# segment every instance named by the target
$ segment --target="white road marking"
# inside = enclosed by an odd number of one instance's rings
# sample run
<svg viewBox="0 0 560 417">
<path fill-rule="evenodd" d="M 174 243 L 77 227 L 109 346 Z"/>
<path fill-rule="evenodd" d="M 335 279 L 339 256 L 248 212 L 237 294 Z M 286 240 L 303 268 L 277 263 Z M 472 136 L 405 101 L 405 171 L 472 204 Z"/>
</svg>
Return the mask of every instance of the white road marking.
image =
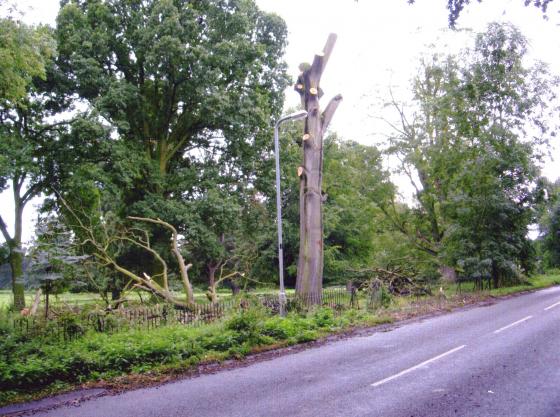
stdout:
<svg viewBox="0 0 560 417">
<path fill-rule="evenodd" d="M 526 317 L 508 325 L 501 328 L 495 331 L 494 330 L 494 334 L 497 334 L 509 328 L 519 324 L 532 318 L 534 316 L 530 315 Z"/>
<path fill-rule="evenodd" d="M 554 304 L 549 306 L 544 309 L 545 311 L 553 308 L 559 305 L 560 305 L 560 302 L 558 302 Z"/>
<path fill-rule="evenodd" d="M 462 345 L 437 356 L 432 358 L 412 367 L 402 371 L 394 375 L 381 380 L 371 384 L 372 387 L 376 387 L 397 378 L 415 370 L 426 365 L 444 357 L 462 349 L 467 345 Z"/>
</svg>

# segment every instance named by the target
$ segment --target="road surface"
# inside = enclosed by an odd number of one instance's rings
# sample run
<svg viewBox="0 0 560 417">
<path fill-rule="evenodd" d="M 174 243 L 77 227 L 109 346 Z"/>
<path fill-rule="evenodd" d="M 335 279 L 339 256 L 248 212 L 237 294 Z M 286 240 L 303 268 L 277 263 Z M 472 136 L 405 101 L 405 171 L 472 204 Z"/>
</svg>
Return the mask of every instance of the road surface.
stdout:
<svg viewBox="0 0 560 417">
<path fill-rule="evenodd" d="M 450 416 L 479 417 L 560 417 L 560 288 L 551 288 L 498 302 L 494 305 L 469 309 L 408 324 L 391 331 L 343 340 L 240 368 L 171 383 L 155 388 L 140 389 L 115 396 L 106 396 L 83 402 L 80 406 L 67 406 L 36 414 L 36 416 L 131 417 L 208 417 L 367 416 L 393 417 Z"/>
</svg>

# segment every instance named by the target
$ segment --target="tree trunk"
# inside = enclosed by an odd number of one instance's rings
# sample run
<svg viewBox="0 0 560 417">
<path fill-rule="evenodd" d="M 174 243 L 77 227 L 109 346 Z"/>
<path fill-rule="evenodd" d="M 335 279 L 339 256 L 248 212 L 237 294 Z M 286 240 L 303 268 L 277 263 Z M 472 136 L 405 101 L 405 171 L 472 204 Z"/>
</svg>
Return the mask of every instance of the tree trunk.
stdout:
<svg viewBox="0 0 560 417">
<path fill-rule="evenodd" d="M 119 286 L 119 281 L 117 277 L 112 274 L 110 286 L 111 290 L 111 299 L 112 301 L 116 301 L 121 299 L 122 289 L 120 284 Z"/>
<path fill-rule="evenodd" d="M 230 279 L 225 281 L 225 285 L 226 285 L 231 289 L 233 297 L 239 294 L 241 289 L 240 288 L 234 280 Z"/>
<path fill-rule="evenodd" d="M 37 312 L 40 302 L 40 298 L 42 294 L 42 290 L 40 289 L 41 288 L 37 289 L 35 294 L 34 299 L 29 315 L 31 316 L 35 316 Z"/>
<path fill-rule="evenodd" d="M 15 218 L 14 221 L 14 237 L 8 240 L 7 231 L 4 232 L 9 249 L 9 261 L 11 269 L 12 287 L 14 302 L 14 307 L 15 311 L 19 311 L 25 308 L 25 291 L 23 271 L 23 262 L 24 258 L 21 246 L 22 234 L 23 210 L 25 204 L 20 196 L 21 186 L 22 182 L 17 179 L 13 179 L 14 211 Z M 2 220 L 3 230 L 5 226 Z"/>
<path fill-rule="evenodd" d="M 447 265 L 441 265 L 438 269 L 439 274 L 440 273 L 441 277 L 444 281 L 452 283 L 457 282 L 457 274 L 456 269 L 452 267 Z"/>
<path fill-rule="evenodd" d="M 208 273 L 208 279 L 209 287 L 212 287 L 212 289 L 215 285 L 215 273 L 217 269 L 217 264 L 210 263 L 207 265 Z"/>
<path fill-rule="evenodd" d="M 9 262 L 11 267 L 12 289 L 14 301 L 14 311 L 21 311 L 25 306 L 25 288 L 23 280 L 23 254 L 18 244 L 10 247 Z"/>
<path fill-rule="evenodd" d="M 218 302 L 217 295 L 217 291 L 215 279 L 215 273 L 217 269 L 218 265 L 213 263 L 209 263 L 207 264 L 208 274 L 208 297 L 210 301 L 214 304 Z"/>
<path fill-rule="evenodd" d="M 500 288 L 502 284 L 501 273 L 501 272 L 498 267 L 496 261 L 492 261 L 492 268 L 493 284 L 494 288 Z M 489 288 L 490 290 L 490 285 Z"/>
<path fill-rule="evenodd" d="M 323 51 L 315 55 L 312 65 L 304 64 L 300 66 L 301 72 L 295 88 L 301 97 L 303 107 L 307 110 L 308 114 L 305 124 L 303 140 L 303 163 L 298 172 L 300 176 L 300 244 L 296 285 L 296 293 L 308 295 L 314 300 L 319 300 L 322 291 L 323 269 L 323 235 L 322 202 L 323 136 L 342 97 L 338 95 L 331 100 L 322 115 L 320 111 L 319 100 L 322 94 L 319 84 L 324 70 L 336 41 L 336 34 L 330 34 Z"/>
</svg>

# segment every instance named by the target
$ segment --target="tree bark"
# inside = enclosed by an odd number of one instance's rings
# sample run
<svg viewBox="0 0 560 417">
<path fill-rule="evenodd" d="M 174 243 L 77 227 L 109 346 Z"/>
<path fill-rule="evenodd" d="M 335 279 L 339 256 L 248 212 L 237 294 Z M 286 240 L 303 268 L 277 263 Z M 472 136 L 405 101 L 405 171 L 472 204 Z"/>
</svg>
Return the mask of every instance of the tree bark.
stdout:
<svg viewBox="0 0 560 417">
<path fill-rule="evenodd" d="M 211 262 L 207 264 L 208 274 L 208 280 L 210 288 L 215 286 L 215 273 L 219 265 Z"/>
<path fill-rule="evenodd" d="M 208 294 L 210 301 L 214 304 L 218 302 L 217 295 L 216 282 L 215 277 L 215 273 L 219 265 L 211 262 L 207 264 L 208 276 Z"/>
<path fill-rule="evenodd" d="M 29 315 L 31 316 L 35 316 L 37 312 L 40 302 L 40 298 L 42 294 L 42 290 L 40 289 L 41 288 L 37 289 L 35 294 L 34 299 Z"/>
<path fill-rule="evenodd" d="M 303 107 L 307 110 L 308 114 L 305 124 L 304 133 L 302 144 L 303 150 L 303 160 L 300 178 L 300 244 L 296 285 L 296 293 L 310 295 L 312 300 L 319 300 L 322 291 L 323 271 L 323 231 L 322 208 L 323 199 L 322 190 L 323 146 L 323 137 L 326 130 L 342 97 L 338 95 L 331 100 L 322 114 L 320 110 L 319 101 L 322 94 L 320 87 L 320 80 L 336 41 L 336 34 L 330 34 L 322 52 L 316 54 L 311 65 L 303 64 L 299 67 L 302 71 L 295 86 L 296 91 L 300 94 Z"/>
<path fill-rule="evenodd" d="M 23 255 L 19 246 L 18 245 L 10 246 L 9 262 L 11 267 L 12 289 L 14 301 L 14 310 L 19 311 L 25 308 L 25 288 L 23 280 Z"/>
</svg>

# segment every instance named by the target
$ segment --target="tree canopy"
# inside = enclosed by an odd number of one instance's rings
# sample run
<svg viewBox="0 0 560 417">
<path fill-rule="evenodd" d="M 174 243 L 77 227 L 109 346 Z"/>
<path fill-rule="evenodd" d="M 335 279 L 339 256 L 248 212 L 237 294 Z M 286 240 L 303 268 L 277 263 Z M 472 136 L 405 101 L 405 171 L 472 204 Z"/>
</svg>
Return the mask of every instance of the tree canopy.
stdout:
<svg viewBox="0 0 560 417">
<path fill-rule="evenodd" d="M 103 188 L 110 197 L 105 200 L 112 210 L 123 216 L 132 215 L 160 218 L 178 226 L 180 232 L 198 244 L 196 253 L 209 262 L 218 255 L 219 242 L 209 242 L 221 238 L 220 226 L 208 223 L 217 220 L 213 215 L 215 209 L 204 202 L 215 202 L 231 193 L 243 194 L 252 187 L 256 177 L 255 164 L 269 149 L 271 121 L 279 114 L 283 101 L 283 91 L 288 81 L 282 56 L 286 42 L 286 25 L 278 16 L 263 12 L 250 0 L 228 1 L 215 0 L 199 2 L 162 0 L 132 1 L 72 1 L 64 3 L 57 20 L 58 65 L 71 82 L 67 94 L 76 94 L 88 103 L 111 129 L 110 151 L 101 165 Z M 154 242 L 166 240 L 154 230 Z M 214 211 L 202 214 L 204 207 Z"/>
<path fill-rule="evenodd" d="M 393 102 L 401 121 L 391 142 L 390 152 L 401 160 L 401 169 L 409 178 L 415 189 L 416 206 L 412 223 L 395 212 L 384 209 L 403 233 L 419 248 L 437 257 L 442 266 L 449 264 L 467 276 L 499 279 L 503 276 L 515 276 L 518 268 L 529 270 L 527 228 L 534 218 L 535 189 L 542 146 L 555 134 L 554 88 L 558 83 L 539 62 L 529 69 L 522 63 L 526 52 L 526 41 L 516 28 L 509 25 L 491 24 L 486 31 L 477 36 L 474 49 L 465 52 L 459 57 L 436 57 L 424 64 L 414 82 L 416 113 L 407 116 L 402 107 Z"/>
</svg>

